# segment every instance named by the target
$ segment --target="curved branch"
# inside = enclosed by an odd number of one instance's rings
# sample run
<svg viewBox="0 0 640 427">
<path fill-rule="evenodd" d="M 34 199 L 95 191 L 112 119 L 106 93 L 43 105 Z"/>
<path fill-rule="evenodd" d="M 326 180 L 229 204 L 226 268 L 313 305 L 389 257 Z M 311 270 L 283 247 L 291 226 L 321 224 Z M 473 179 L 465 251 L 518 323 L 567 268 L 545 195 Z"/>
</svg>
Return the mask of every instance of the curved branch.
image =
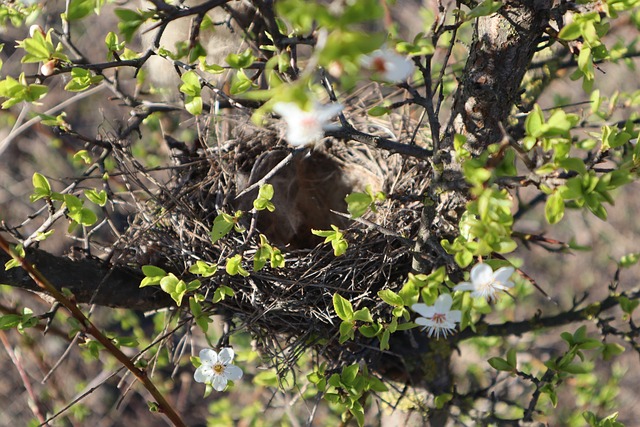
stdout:
<svg viewBox="0 0 640 427">
<path fill-rule="evenodd" d="M 145 311 L 167 307 L 173 304 L 171 298 L 164 292 L 157 288 L 138 288 L 143 276 L 137 271 L 124 267 L 107 267 L 99 260 L 88 259 L 76 261 L 65 257 L 59 257 L 38 249 L 27 249 L 26 259 L 31 265 L 35 265 L 42 274 L 59 290 L 64 287 L 69 289 L 73 294 L 77 303 L 90 303 L 104 306 L 124 308 Z M 20 268 L 4 269 L 3 265 L 12 258 L 0 250 L 0 283 L 14 287 L 42 293 L 42 289 L 33 281 L 26 271 Z"/>
</svg>

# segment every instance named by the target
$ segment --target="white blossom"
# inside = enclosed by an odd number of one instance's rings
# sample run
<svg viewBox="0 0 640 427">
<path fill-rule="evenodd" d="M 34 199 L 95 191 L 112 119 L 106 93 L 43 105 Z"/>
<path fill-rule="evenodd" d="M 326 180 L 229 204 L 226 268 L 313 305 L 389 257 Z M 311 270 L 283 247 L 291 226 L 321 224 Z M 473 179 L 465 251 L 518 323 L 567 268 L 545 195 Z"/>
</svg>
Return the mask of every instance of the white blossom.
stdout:
<svg viewBox="0 0 640 427">
<path fill-rule="evenodd" d="M 498 291 L 504 291 L 515 286 L 513 282 L 509 280 L 515 270 L 513 267 L 504 267 L 500 268 L 494 272 L 492 268 L 487 264 L 483 263 L 478 263 L 471 269 L 470 276 L 471 282 L 463 282 L 452 288 L 457 291 L 472 291 L 471 296 L 485 298 L 489 301 L 495 299 Z"/>
<path fill-rule="evenodd" d="M 378 74 L 386 81 L 393 83 L 399 83 L 403 82 L 413 74 L 414 69 L 414 65 L 408 58 L 404 57 L 389 49 L 385 49 L 375 51 L 370 55 L 365 56 L 362 60 L 363 65 Z"/>
<path fill-rule="evenodd" d="M 293 103 L 278 102 L 273 107 L 273 111 L 281 116 L 287 125 L 286 140 L 290 145 L 297 146 L 302 146 L 314 144 L 324 136 L 324 131 L 331 127 L 327 123 L 344 109 L 342 105 L 337 103 L 324 105 L 317 104 L 309 111 L 302 110 L 297 104 Z"/>
<path fill-rule="evenodd" d="M 441 335 L 445 337 L 454 331 L 457 323 L 461 321 L 461 310 L 451 310 L 452 298 L 450 294 L 443 294 L 438 297 L 433 306 L 428 306 L 422 303 L 417 303 L 412 305 L 411 309 L 423 317 L 417 317 L 415 323 L 423 326 L 428 332 L 429 337 L 435 336 L 437 339 Z"/>
<path fill-rule="evenodd" d="M 214 389 L 218 391 L 223 391 L 229 380 L 239 380 L 243 375 L 243 371 L 238 367 L 232 364 L 234 356 L 234 352 L 232 348 L 224 348 L 218 353 L 212 349 L 204 349 L 200 351 L 199 356 L 202 364 L 197 368 L 194 374 L 195 381 L 202 383 L 211 384 Z"/>
</svg>

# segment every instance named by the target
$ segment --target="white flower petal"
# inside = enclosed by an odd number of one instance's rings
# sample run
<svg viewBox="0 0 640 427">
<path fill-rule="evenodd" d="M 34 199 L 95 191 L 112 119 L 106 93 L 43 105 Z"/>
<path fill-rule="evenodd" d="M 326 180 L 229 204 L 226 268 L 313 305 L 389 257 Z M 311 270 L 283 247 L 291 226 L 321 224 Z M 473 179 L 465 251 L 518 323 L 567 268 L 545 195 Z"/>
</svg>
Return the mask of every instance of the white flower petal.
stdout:
<svg viewBox="0 0 640 427">
<path fill-rule="evenodd" d="M 229 380 L 233 380 L 233 381 L 241 379 L 243 375 L 243 370 L 238 367 L 234 365 L 227 365 L 225 368 L 224 372 L 224 376 Z"/>
<path fill-rule="evenodd" d="M 514 286 L 514 283 L 509 280 L 515 271 L 514 267 L 502 267 L 494 272 L 494 280 L 499 284 L 506 288 L 510 288 Z"/>
<path fill-rule="evenodd" d="M 223 375 L 215 375 L 212 382 L 212 387 L 217 391 L 222 391 L 224 390 L 226 386 L 228 381 L 227 380 Z"/>
<path fill-rule="evenodd" d="M 272 110 L 279 115 L 284 118 L 285 118 L 301 114 L 302 112 L 298 105 L 294 103 L 284 102 L 279 102 L 274 104 Z"/>
<path fill-rule="evenodd" d="M 342 111 L 344 107 L 338 103 L 335 103 L 322 106 L 317 106 L 315 110 L 315 115 L 318 121 L 319 121 L 324 125 L 328 121 L 332 119 Z"/>
<path fill-rule="evenodd" d="M 453 290 L 458 291 L 472 291 L 476 289 L 475 285 L 473 283 L 469 282 L 461 282 L 461 283 L 455 286 L 454 286 Z"/>
<path fill-rule="evenodd" d="M 427 327 L 432 326 L 434 324 L 432 320 L 422 317 L 418 317 L 415 319 L 415 323 L 419 325 Z"/>
<path fill-rule="evenodd" d="M 411 306 L 411 309 L 415 312 L 427 318 L 432 317 L 435 312 L 435 310 L 433 306 L 427 306 L 426 304 L 422 303 L 416 303 Z"/>
<path fill-rule="evenodd" d="M 206 383 L 210 382 L 214 374 L 213 369 L 208 365 L 201 365 L 201 366 L 197 368 L 194 374 L 194 378 L 196 382 L 202 383 Z"/>
<path fill-rule="evenodd" d="M 220 362 L 225 365 L 232 363 L 234 356 L 234 351 L 231 347 L 226 347 L 221 350 L 218 356 Z"/>
<path fill-rule="evenodd" d="M 483 263 L 477 263 L 472 269 L 470 273 L 470 277 L 473 284 L 476 285 L 480 284 L 487 283 L 493 280 L 493 271 L 491 267 L 487 264 Z"/>
<path fill-rule="evenodd" d="M 439 296 L 436 301 L 434 305 L 435 312 L 438 313 L 444 313 L 449 312 L 450 309 L 452 304 L 452 298 L 450 294 L 444 293 Z"/>
<path fill-rule="evenodd" d="M 218 359 L 218 355 L 214 350 L 210 349 L 204 349 L 200 351 L 199 356 L 202 363 L 203 364 L 213 365 L 213 364 L 217 363 Z"/>
</svg>

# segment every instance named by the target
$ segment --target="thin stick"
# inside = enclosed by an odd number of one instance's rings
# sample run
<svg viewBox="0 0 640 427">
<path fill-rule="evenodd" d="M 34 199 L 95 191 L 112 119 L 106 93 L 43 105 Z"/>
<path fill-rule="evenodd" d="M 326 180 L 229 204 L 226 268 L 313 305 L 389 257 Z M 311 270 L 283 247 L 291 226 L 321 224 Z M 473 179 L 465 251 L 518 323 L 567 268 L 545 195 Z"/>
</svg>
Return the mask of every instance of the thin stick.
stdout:
<svg viewBox="0 0 640 427">
<path fill-rule="evenodd" d="M 239 193 L 235 198 L 235 200 L 255 189 L 263 185 L 270 179 L 279 171 L 283 168 L 293 159 L 294 155 L 305 150 L 307 147 L 302 147 L 294 150 L 290 153 L 272 169 L 262 178 Z"/>
<path fill-rule="evenodd" d="M 18 372 L 29 397 L 28 400 L 28 405 L 34 415 L 42 425 L 49 425 L 40 410 L 37 398 L 34 392 L 28 377 L 19 359 L 13 350 L 4 331 L 0 330 L 0 339 L 6 351 Z"/>
</svg>

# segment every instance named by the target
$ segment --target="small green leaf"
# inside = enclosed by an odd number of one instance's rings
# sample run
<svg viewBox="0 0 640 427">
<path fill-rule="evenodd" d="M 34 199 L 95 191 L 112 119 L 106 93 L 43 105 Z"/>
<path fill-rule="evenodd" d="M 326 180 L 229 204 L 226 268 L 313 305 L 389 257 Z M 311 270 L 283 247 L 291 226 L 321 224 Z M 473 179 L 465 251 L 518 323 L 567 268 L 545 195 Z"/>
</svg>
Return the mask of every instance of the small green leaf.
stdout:
<svg viewBox="0 0 640 427">
<path fill-rule="evenodd" d="M 232 276 L 239 274 L 245 278 L 251 274 L 243 268 L 241 264 L 242 262 L 242 257 L 240 254 L 236 254 L 236 255 L 228 259 L 226 264 L 225 269 L 228 274 Z"/>
<path fill-rule="evenodd" d="M 225 236 L 231 231 L 235 224 L 234 217 L 228 214 L 222 213 L 215 218 L 212 230 L 210 233 L 210 237 L 213 244 L 221 238 Z"/>
<path fill-rule="evenodd" d="M 195 264 L 190 267 L 189 272 L 193 274 L 199 275 L 206 278 L 212 276 L 216 273 L 217 269 L 217 264 L 213 263 L 208 263 L 199 259 Z"/>
<path fill-rule="evenodd" d="M 93 203 L 102 207 L 106 205 L 107 199 L 107 194 L 105 190 L 98 191 L 94 189 L 85 189 L 84 192 L 85 197 Z"/>
<path fill-rule="evenodd" d="M 83 18 L 87 16 L 96 9 L 96 0 L 70 0 L 67 14 L 67 18 L 69 21 L 78 20 Z"/>
<path fill-rule="evenodd" d="M 372 317 L 368 308 L 365 307 L 354 312 L 353 316 L 353 320 L 355 320 L 363 322 L 372 323 L 373 321 Z"/>
<path fill-rule="evenodd" d="M 385 302 L 391 306 L 400 307 L 404 306 L 404 302 L 402 297 L 394 292 L 390 290 L 382 290 L 378 292 L 378 296 Z"/>
<path fill-rule="evenodd" d="M 515 367 L 511 365 L 508 361 L 499 357 L 493 357 L 488 360 L 488 363 L 495 369 L 501 371 L 505 371 L 509 372 L 514 371 Z"/>
<path fill-rule="evenodd" d="M 174 301 L 180 306 L 183 298 L 187 290 L 187 285 L 184 281 L 177 278 L 173 273 L 169 273 L 169 274 L 161 279 L 160 284 L 162 290 L 169 294 Z"/>
<path fill-rule="evenodd" d="M 548 198 L 545 205 L 545 215 L 547 220 L 550 224 L 554 224 L 558 222 L 563 218 L 565 209 L 564 199 L 563 198 L 560 191 L 554 191 Z"/>
<path fill-rule="evenodd" d="M 453 394 L 449 393 L 444 393 L 435 397 L 434 402 L 437 409 L 442 409 L 447 402 L 451 401 L 452 397 L 453 399 Z"/>
<path fill-rule="evenodd" d="M 353 308 L 350 302 L 341 296 L 337 292 L 333 296 L 333 301 L 334 309 L 336 313 L 339 318 L 345 321 L 349 321 L 353 320 L 354 313 Z"/>
<path fill-rule="evenodd" d="M 563 27 L 558 34 L 558 38 L 569 41 L 576 39 L 582 35 L 581 24 L 580 22 L 571 22 Z"/>
</svg>

